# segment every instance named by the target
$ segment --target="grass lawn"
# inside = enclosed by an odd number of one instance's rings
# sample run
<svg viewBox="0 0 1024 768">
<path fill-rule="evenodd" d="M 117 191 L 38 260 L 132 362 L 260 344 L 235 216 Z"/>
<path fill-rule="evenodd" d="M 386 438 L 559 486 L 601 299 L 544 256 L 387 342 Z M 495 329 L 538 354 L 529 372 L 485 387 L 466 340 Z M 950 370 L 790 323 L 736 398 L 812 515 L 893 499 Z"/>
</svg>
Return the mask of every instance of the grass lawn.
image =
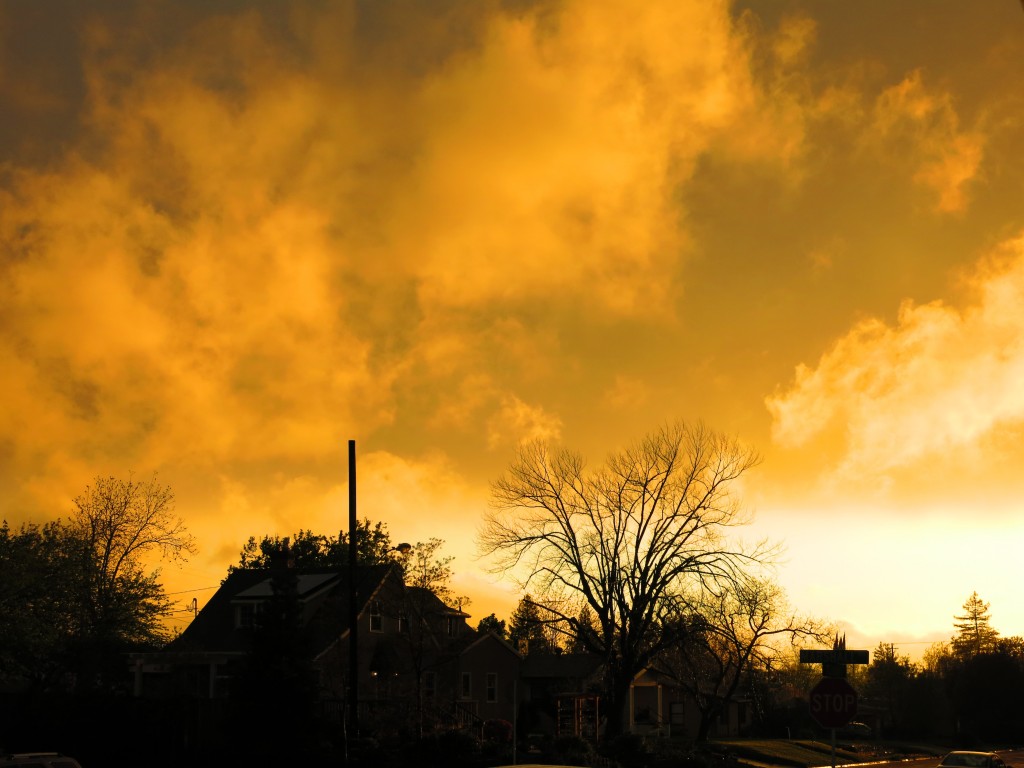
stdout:
<svg viewBox="0 0 1024 768">
<path fill-rule="evenodd" d="M 831 745 L 827 742 L 808 740 L 775 740 L 738 739 L 734 740 L 716 740 L 716 744 L 726 748 L 741 761 L 749 763 L 806 768 L 831 765 Z M 939 750 L 919 745 L 882 744 L 866 741 L 851 742 L 845 741 L 836 746 L 836 765 L 883 760 L 897 760 L 909 755 L 944 754 L 944 750 Z"/>
</svg>

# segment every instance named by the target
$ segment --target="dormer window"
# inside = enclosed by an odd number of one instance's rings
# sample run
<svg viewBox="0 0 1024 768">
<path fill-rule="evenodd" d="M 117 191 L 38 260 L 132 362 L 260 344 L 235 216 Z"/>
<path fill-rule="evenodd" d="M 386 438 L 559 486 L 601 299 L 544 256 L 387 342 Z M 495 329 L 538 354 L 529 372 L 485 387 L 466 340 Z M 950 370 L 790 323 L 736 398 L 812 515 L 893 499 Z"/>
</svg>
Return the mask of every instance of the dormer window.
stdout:
<svg viewBox="0 0 1024 768">
<path fill-rule="evenodd" d="M 370 603 L 370 632 L 383 632 L 383 616 L 380 601 L 375 600 Z"/>
<path fill-rule="evenodd" d="M 406 613 L 402 612 L 398 614 L 398 630 L 400 634 L 404 634 L 408 633 L 409 629 L 408 617 Z"/>
<path fill-rule="evenodd" d="M 454 637 L 456 629 L 456 622 L 454 617 L 446 617 L 446 632 L 449 637 Z"/>
</svg>

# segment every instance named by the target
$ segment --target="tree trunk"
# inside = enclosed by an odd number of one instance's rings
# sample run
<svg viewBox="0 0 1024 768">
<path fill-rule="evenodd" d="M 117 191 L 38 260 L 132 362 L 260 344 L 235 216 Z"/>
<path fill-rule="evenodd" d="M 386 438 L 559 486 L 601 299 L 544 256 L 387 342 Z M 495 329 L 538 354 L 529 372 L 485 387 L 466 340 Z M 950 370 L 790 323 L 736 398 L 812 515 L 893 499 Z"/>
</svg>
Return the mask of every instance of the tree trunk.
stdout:
<svg viewBox="0 0 1024 768">
<path fill-rule="evenodd" d="M 708 742 L 711 727 L 719 711 L 718 707 L 700 711 L 700 719 L 697 732 L 695 738 L 695 743 L 702 744 Z"/>
<path fill-rule="evenodd" d="M 607 680 L 607 696 L 603 707 L 606 723 L 604 730 L 604 740 L 611 740 L 627 731 L 626 719 L 633 674 L 630 670 L 618 669 L 612 669 L 609 674 Z"/>
</svg>

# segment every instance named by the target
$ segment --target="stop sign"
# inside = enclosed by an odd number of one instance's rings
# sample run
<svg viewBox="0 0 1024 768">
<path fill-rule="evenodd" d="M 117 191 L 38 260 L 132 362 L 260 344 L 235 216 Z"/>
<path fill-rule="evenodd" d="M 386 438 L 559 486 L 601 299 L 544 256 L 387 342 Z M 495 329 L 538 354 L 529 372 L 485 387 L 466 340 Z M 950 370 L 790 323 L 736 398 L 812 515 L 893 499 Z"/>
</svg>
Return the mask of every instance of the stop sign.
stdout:
<svg viewBox="0 0 1024 768">
<path fill-rule="evenodd" d="M 822 726 L 828 728 L 838 728 L 844 726 L 857 714 L 857 693 L 844 678 L 823 678 L 814 686 L 809 695 L 809 707 L 811 716 Z"/>
</svg>

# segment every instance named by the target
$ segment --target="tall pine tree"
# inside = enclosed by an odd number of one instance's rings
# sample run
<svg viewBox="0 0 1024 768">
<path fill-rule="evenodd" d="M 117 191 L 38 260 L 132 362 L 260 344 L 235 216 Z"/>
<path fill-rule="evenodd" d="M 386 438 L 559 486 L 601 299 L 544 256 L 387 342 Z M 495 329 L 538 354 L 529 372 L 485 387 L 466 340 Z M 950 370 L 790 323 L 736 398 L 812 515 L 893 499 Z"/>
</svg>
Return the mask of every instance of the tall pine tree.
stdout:
<svg viewBox="0 0 1024 768">
<path fill-rule="evenodd" d="M 971 657 L 994 650 L 999 633 L 990 625 L 989 604 L 982 601 L 975 590 L 963 606 L 964 614 L 954 616 L 954 625 L 958 634 L 951 639 L 953 650 L 962 657 Z"/>
<path fill-rule="evenodd" d="M 541 610 L 528 593 L 521 600 L 510 618 L 509 627 L 509 640 L 522 654 L 526 655 L 540 653 L 548 653 L 552 650 L 545 632 L 545 623 L 541 615 Z"/>
</svg>

